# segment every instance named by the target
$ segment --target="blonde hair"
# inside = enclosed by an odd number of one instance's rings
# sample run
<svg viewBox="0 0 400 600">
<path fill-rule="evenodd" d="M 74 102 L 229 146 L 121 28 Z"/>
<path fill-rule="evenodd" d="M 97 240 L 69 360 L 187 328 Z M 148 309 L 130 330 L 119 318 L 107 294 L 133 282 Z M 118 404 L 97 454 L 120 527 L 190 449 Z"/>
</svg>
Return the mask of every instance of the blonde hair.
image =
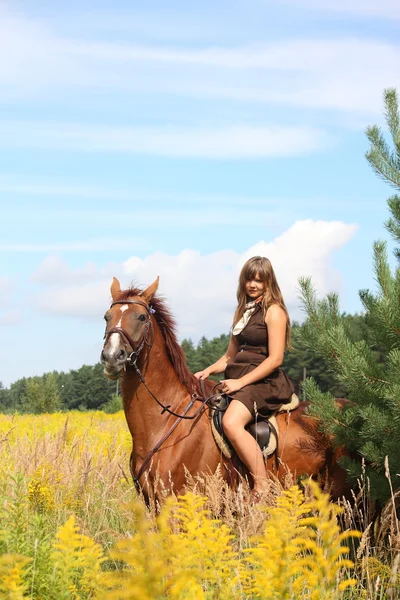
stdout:
<svg viewBox="0 0 400 600">
<path fill-rule="evenodd" d="M 263 312 L 265 317 L 268 308 L 273 304 L 280 306 L 286 315 L 287 320 L 286 327 L 285 346 L 290 349 L 290 318 L 279 286 L 271 263 L 267 257 L 255 256 L 246 261 L 240 273 L 237 291 L 237 297 L 238 305 L 234 315 L 233 326 L 240 320 L 244 313 L 247 300 L 245 285 L 247 281 L 258 278 L 265 284 L 265 290 L 262 301 Z"/>
</svg>

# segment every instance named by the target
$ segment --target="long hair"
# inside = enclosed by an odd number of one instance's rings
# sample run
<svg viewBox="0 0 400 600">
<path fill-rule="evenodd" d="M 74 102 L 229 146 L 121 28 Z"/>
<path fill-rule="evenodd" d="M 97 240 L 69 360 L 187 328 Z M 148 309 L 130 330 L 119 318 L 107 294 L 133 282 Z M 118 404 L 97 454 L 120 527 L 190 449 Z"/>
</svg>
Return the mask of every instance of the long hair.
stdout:
<svg viewBox="0 0 400 600">
<path fill-rule="evenodd" d="M 246 282 L 257 277 L 265 284 L 265 290 L 262 301 L 263 312 L 265 317 L 267 310 L 272 304 L 276 304 L 282 308 L 286 315 L 286 329 L 285 344 L 287 348 L 290 348 L 290 318 L 279 286 L 271 263 L 267 257 L 256 256 L 249 259 L 244 265 L 240 273 L 237 291 L 237 297 L 238 305 L 234 315 L 233 326 L 240 320 L 244 313 L 247 300 L 245 285 Z"/>
</svg>

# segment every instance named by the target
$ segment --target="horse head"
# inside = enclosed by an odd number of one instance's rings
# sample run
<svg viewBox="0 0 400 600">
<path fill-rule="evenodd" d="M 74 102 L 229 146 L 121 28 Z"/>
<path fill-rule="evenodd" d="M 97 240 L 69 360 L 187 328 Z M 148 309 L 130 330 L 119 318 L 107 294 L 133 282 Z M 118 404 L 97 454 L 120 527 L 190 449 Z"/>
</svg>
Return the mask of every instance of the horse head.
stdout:
<svg viewBox="0 0 400 600">
<path fill-rule="evenodd" d="M 126 298 L 121 290 L 119 281 L 114 276 L 111 288 L 112 304 L 105 314 L 106 328 L 103 347 L 100 359 L 104 367 L 104 374 L 111 379 L 117 379 L 126 366 L 135 363 L 144 347 L 151 347 L 153 336 L 153 329 L 150 303 L 158 287 L 159 277 L 154 281 L 148 288 L 136 296 Z"/>
</svg>

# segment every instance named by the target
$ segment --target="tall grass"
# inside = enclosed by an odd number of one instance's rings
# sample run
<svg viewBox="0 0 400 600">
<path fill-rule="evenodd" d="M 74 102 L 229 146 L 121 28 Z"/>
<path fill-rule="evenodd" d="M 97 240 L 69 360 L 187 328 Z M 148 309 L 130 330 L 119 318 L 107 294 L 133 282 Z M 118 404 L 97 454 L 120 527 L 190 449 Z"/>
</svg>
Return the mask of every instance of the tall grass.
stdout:
<svg viewBox="0 0 400 600">
<path fill-rule="evenodd" d="M 370 523 L 367 485 L 360 485 L 364 492 L 356 508 L 347 504 L 340 507 L 329 502 L 328 497 L 312 482 L 299 489 L 288 475 L 285 487 L 272 480 L 262 505 L 252 506 L 246 481 L 235 492 L 229 489 L 218 472 L 211 476 L 188 477 L 185 496 L 166 498 L 162 507 L 146 507 L 136 494 L 129 475 L 128 463 L 131 441 L 122 413 L 113 414 L 72 412 L 68 414 L 29 416 L 0 416 L 0 599 L 13 600 L 27 598 L 40 600 L 136 598 L 154 600 L 167 598 L 226 599 L 320 599 L 343 600 L 361 598 L 374 600 L 400 597 L 399 557 L 400 551 L 399 526 L 395 511 L 396 496 L 383 513 L 378 525 Z M 353 531 L 361 523 L 362 537 Z"/>
</svg>

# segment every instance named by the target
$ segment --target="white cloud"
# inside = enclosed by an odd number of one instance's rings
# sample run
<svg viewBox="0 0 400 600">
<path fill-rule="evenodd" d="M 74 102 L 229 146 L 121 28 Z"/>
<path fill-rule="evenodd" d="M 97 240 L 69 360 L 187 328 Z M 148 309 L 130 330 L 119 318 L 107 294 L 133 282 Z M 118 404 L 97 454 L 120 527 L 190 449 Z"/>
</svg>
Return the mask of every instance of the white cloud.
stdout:
<svg viewBox="0 0 400 600">
<path fill-rule="evenodd" d="M 5 306 L 9 303 L 14 287 L 14 281 L 8 277 L 0 276 L 0 307 Z"/>
<path fill-rule="evenodd" d="M 15 291 L 15 280 L 8 277 L 0 276 L 0 326 L 17 325 L 22 321 L 22 316 L 21 312 L 12 308 L 13 295 Z"/>
<path fill-rule="evenodd" d="M 241 254 L 228 249 L 206 255 L 189 249 L 174 255 L 157 252 L 142 259 L 134 255 L 122 264 L 106 265 L 102 270 L 86 267 L 74 271 L 57 259 L 47 260 L 39 269 L 43 282 L 50 283 L 56 269 L 62 274 L 63 283 L 49 286 L 38 298 L 39 308 L 50 314 L 96 319 L 100 319 L 108 306 L 112 276 L 119 277 L 122 287 L 128 287 L 132 282 L 146 288 L 159 274 L 160 278 L 160 293 L 165 295 L 176 317 L 181 337 L 192 337 L 195 341 L 202 335 L 211 336 L 226 332 L 229 328 L 234 308 L 238 274 L 242 265 L 249 256 L 259 254 L 268 256 L 273 264 L 292 318 L 300 318 L 297 284 L 299 276 L 311 275 L 319 295 L 341 288 L 341 276 L 330 263 L 335 250 L 345 245 L 355 234 L 357 226 L 343 223 L 307 220 L 297 222 L 280 236 L 270 242 L 261 241 Z M 43 276 L 47 272 L 48 279 Z"/>
<path fill-rule="evenodd" d="M 64 76 L 69 85 L 73 82 L 84 84 L 83 71 L 79 72 L 74 60 L 69 58 L 63 47 L 62 39 L 43 22 L 36 18 L 27 17 L 20 13 L 13 12 L 1 3 L 0 8 L 0 83 L 7 85 L 10 95 L 21 95 L 21 88 L 28 89 L 35 94 L 42 94 L 41 87 L 48 86 L 52 87 L 51 80 L 55 83 L 62 81 Z"/>
<path fill-rule="evenodd" d="M 122 152 L 181 157 L 212 158 L 218 159 L 229 158 L 240 158 L 300 155 L 311 152 L 328 144 L 328 136 L 320 129 L 311 127 L 247 126 L 226 127 L 180 128 L 169 126 L 157 128 L 97 127 L 69 124 L 0 121 L 0 145 L 10 147 L 38 148 L 72 150 L 79 152 Z"/>
<path fill-rule="evenodd" d="M 107 189 L 103 186 L 99 187 L 86 185 L 75 185 L 42 183 L 35 181 L 30 181 L 23 184 L 18 177 L 18 181 L 14 181 L 12 177 L 0 176 L 0 192 L 4 192 L 8 194 L 16 194 L 40 196 L 67 197 L 81 197 L 87 199 L 115 199 L 128 200 L 132 199 L 132 194 L 127 191 L 111 189 Z"/>
<path fill-rule="evenodd" d="M 2 276 L 0 276 L 0 296 L 3 296 L 3 294 L 8 292 L 10 289 L 12 285 L 12 282 L 10 278 Z"/>
<path fill-rule="evenodd" d="M 125 189 L 102 186 L 56 183 L 46 183 L 33 180 L 22 182 L 20 177 L 14 177 L 0 174 L 0 192 L 11 194 L 32 196 L 62 198 L 104 199 L 114 202 L 120 200 L 139 206 L 147 206 L 153 202 L 168 204 L 169 209 L 161 214 L 163 222 L 174 206 L 186 207 L 192 204 L 228 206 L 237 208 L 246 207 L 262 208 L 281 205 L 292 200 L 272 197 L 235 195 L 229 194 L 203 194 L 161 191 L 157 192 L 146 189 L 133 189 L 129 186 Z M 46 216 L 64 220 L 70 218 L 76 220 L 88 219 L 97 220 L 116 218 L 122 220 L 132 216 L 130 212 L 124 210 L 128 203 L 122 203 L 108 210 L 95 208 L 91 209 L 85 208 L 76 209 L 70 208 L 59 208 L 59 204 L 57 199 L 52 207 L 45 203 L 43 209 L 36 200 L 34 209 L 26 207 L 23 213 L 11 203 L 6 207 L 2 207 L 2 215 L 9 215 L 20 220 L 42 219 Z M 321 202 L 321 198 L 302 198 L 302 205 L 314 205 Z M 176 219 L 176 212 L 171 218 Z M 143 218 L 146 213 L 142 211 Z M 200 212 L 196 217 L 200 217 Z"/>
<path fill-rule="evenodd" d="M 132 250 L 133 247 L 137 248 L 142 245 L 140 238 L 135 237 L 135 239 L 105 238 L 55 243 L 48 242 L 44 243 L 10 243 L 0 244 L 0 251 L 13 252 L 19 252 L 23 253 L 30 252 L 93 252 L 99 251 L 100 252 L 106 251 L 111 248 L 114 250 Z"/>
<path fill-rule="evenodd" d="M 59 33 L 62 23 L 53 23 L 51 31 L 49 25 L 37 19 L 11 15 L 0 8 L 0 89 L 4 97 L 26 97 L 33 95 L 47 99 L 57 96 L 63 99 L 67 90 L 74 94 L 79 87 L 81 103 L 93 104 L 93 94 L 103 91 L 136 95 L 151 93 L 252 102 L 356 112 L 380 113 L 382 88 L 400 85 L 400 44 L 363 37 L 325 36 L 254 43 L 230 47 L 203 45 L 144 45 L 104 41 L 90 41 L 90 33 L 83 29 L 81 40 Z M 400 4 L 393 1 L 356 3 L 340 1 L 287 0 L 301 6 L 374 15 L 400 16 Z"/>
<path fill-rule="evenodd" d="M 43 261 L 32 275 L 31 280 L 36 283 L 46 285 L 55 285 L 75 281 L 85 283 L 88 279 L 92 280 L 98 278 L 99 274 L 99 269 L 94 263 L 88 263 L 84 266 L 74 270 L 69 267 L 66 262 L 62 261 L 58 256 L 50 255 Z"/>
<path fill-rule="evenodd" d="M 189 65 L 193 68 L 197 65 L 232 70 L 236 72 L 243 70 L 300 71 L 304 73 L 315 71 L 322 72 L 339 65 L 346 67 L 343 59 L 348 59 L 347 67 L 358 65 L 363 58 L 364 66 L 366 56 L 371 57 L 375 53 L 374 67 L 381 58 L 387 58 L 391 67 L 395 66 L 399 58 L 398 53 L 399 47 L 390 43 L 355 37 L 343 37 L 326 40 L 321 38 L 309 39 L 289 39 L 267 43 L 263 42 L 253 43 L 246 46 L 230 47 L 176 48 L 165 46 L 137 46 L 128 44 L 108 43 L 71 43 L 66 45 L 66 50 L 70 53 L 103 61 L 163 63 Z"/>
<path fill-rule="evenodd" d="M 21 312 L 17 311 L 7 311 L 3 313 L 0 313 L 0 326 L 12 326 L 19 325 L 23 320 L 23 318 Z"/>
</svg>

